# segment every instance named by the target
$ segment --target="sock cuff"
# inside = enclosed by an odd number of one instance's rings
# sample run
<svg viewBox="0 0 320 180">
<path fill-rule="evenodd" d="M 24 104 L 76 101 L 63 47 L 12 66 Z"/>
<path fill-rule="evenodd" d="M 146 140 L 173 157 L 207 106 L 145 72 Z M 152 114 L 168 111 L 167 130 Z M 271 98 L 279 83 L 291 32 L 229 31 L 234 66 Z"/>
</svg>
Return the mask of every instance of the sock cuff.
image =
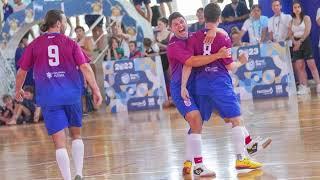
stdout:
<svg viewBox="0 0 320 180">
<path fill-rule="evenodd" d="M 243 131 L 242 126 L 237 126 L 235 127 L 234 128 L 233 126 L 232 131 L 242 131 L 242 129 Z"/>
<path fill-rule="evenodd" d="M 81 139 L 76 139 L 72 141 L 72 145 L 80 145 L 78 144 L 82 145 L 83 144 L 83 140 Z"/>
<path fill-rule="evenodd" d="M 190 139 L 195 140 L 201 140 L 201 134 L 190 134 L 189 137 Z"/>
<path fill-rule="evenodd" d="M 63 154 L 68 153 L 66 148 L 58 148 L 60 149 L 56 149 L 56 154 Z"/>
</svg>

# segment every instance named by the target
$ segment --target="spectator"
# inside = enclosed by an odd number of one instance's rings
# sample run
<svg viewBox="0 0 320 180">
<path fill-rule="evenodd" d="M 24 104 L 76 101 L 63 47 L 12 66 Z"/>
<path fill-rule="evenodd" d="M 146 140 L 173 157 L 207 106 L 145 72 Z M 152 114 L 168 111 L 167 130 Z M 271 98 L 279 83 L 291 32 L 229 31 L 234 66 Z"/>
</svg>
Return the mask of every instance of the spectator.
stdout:
<svg viewBox="0 0 320 180">
<path fill-rule="evenodd" d="M 113 23 L 111 27 L 113 37 L 117 38 L 118 42 L 119 41 L 121 49 L 123 49 L 123 56 L 127 58 L 129 58 L 130 54 L 129 45 L 128 46 L 128 41 L 130 38 L 130 36 L 129 35 L 125 33 L 125 29 L 123 24 L 115 23 Z"/>
<path fill-rule="evenodd" d="M 28 37 L 29 33 L 27 33 L 22 39 L 20 42 L 18 47 L 15 53 L 15 66 L 17 71 L 19 68 L 19 63 L 20 59 L 22 56 L 25 49 L 28 45 Z M 34 86 L 33 72 L 32 68 L 30 71 L 28 71 L 24 85 L 25 86 L 27 85 Z"/>
<path fill-rule="evenodd" d="M 232 46 L 235 47 L 240 46 L 244 46 L 247 44 L 243 42 L 242 43 L 241 36 L 241 32 L 238 27 L 237 28 L 236 26 L 232 28 L 231 31 L 230 35 L 232 42 Z"/>
<path fill-rule="evenodd" d="M 266 41 L 267 32 L 268 22 L 268 18 L 265 16 L 261 16 L 261 7 L 258 5 L 253 5 L 251 11 L 251 17 L 245 21 L 242 27 L 242 37 L 248 30 L 249 36 L 249 40 L 251 44 L 259 43 L 262 42 Z"/>
<path fill-rule="evenodd" d="M 8 0 L 2 0 L 3 6 L 4 21 L 6 21 L 6 20 L 9 16 L 9 15 L 13 13 L 13 8 L 12 7 L 8 2 Z"/>
<path fill-rule="evenodd" d="M 152 40 L 148 38 L 144 38 L 143 44 L 144 46 L 144 55 L 145 57 L 149 57 L 154 56 L 158 54 L 160 50 L 156 43 L 152 43 L 154 42 Z"/>
<path fill-rule="evenodd" d="M 129 59 L 133 59 L 142 57 L 142 53 L 137 49 L 137 45 L 136 41 L 130 41 L 129 44 L 130 54 Z"/>
<path fill-rule="evenodd" d="M 150 5 L 151 1 L 149 0 L 133 0 L 133 1 L 135 8 L 140 15 L 142 16 L 151 23 L 152 17 L 152 11 Z M 143 3 L 145 7 L 145 12 L 142 7 Z"/>
<path fill-rule="evenodd" d="M 5 123 L 8 125 L 21 124 L 24 122 L 28 122 L 28 123 L 32 121 L 32 115 L 30 110 L 26 107 L 25 106 L 18 103 L 9 95 L 4 95 L 2 99 L 4 104 L 5 104 L 6 118 L 9 120 Z"/>
<path fill-rule="evenodd" d="M 246 20 L 249 16 L 250 12 L 247 7 L 243 2 L 239 2 L 239 0 L 232 0 L 232 3 L 226 5 L 222 12 L 222 21 L 225 22 L 233 22 L 242 21 L 242 22 Z"/>
<path fill-rule="evenodd" d="M 24 98 L 22 103 L 21 104 L 25 107 L 30 110 L 31 114 L 31 117 L 33 117 L 30 122 L 39 122 L 41 115 L 41 109 L 38 105 L 37 107 L 34 96 L 34 88 L 31 86 L 26 86 L 23 88 L 24 92 Z"/>
<path fill-rule="evenodd" d="M 270 40 L 274 42 L 286 41 L 289 37 L 288 38 L 289 23 L 291 22 L 292 18 L 290 15 L 282 13 L 281 10 L 282 9 L 281 0 L 273 0 L 272 3 L 272 9 L 274 13 L 274 16 L 269 19 L 268 24 L 268 30 L 270 34 Z"/>
<path fill-rule="evenodd" d="M 168 59 L 166 53 L 167 45 L 169 41 L 170 35 L 171 34 L 169 30 L 168 29 L 168 20 L 165 18 L 163 17 L 158 20 L 158 24 L 157 28 L 158 32 L 156 34 L 156 42 L 160 49 L 160 54 L 163 68 L 164 74 L 165 72 L 166 81 L 168 81 L 169 80 L 167 76 L 169 65 Z"/>
<path fill-rule="evenodd" d="M 317 85 L 317 92 L 320 93 L 320 82 L 319 73 L 315 61 L 313 57 L 311 40 L 310 37 L 310 33 L 312 24 L 309 16 L 305 15 L 302 9 L 301 5 L 299 1 L 293 1 L 293 7 L 292 20 L 289 24 L 289 35 L 293 43 L 293 47 L 291 49 L 291 55 L 296 75 L 297 73 L 299 84 L 297 94 L 302 95 L 310 93 L 310 89 L 307 85 L 307 75 L 305 65 L 305 60 L 312 74 L 313 78 Z"/>
<path fill-rule="evenodd" d="M 13 9 L 13 12 L 18 12 L 25 9 L 26 7 L 26 5 L 21 1 L 23 0 L 14 0 L 14 3 L 15 5 Z"/>
<path fill-rule="evenodd" d="M 195 32 L 201 29 L 204 29 L 205 28 L 205 24 L 204 13 L 203 8 L 199 8 L 196 13 L 197 19 L 198 17 L 198 22 L 195 23 L 190 26 L 189 29 L 190 32 Z"/>
<path fill-rule="evenodd" d="M 118 39 L 115 37 L 111 37 L 109 41 L 109 49 L 107 51 L 107 57 L 104 59 L 109 60 L 118 60 L 124 57 L 124 51 L 120 46 L 119 48 L 119 43 L 120 43 Z"/>
<path fill-rule="evenodd" d="M 166 4 L 169 10 L 169 16 L 172 12 L 172 0 L 157 0 L 157 3 L 160 4 L 160 8 L 161 16 L 166 17 L 165 4 Z"/>
</svg>

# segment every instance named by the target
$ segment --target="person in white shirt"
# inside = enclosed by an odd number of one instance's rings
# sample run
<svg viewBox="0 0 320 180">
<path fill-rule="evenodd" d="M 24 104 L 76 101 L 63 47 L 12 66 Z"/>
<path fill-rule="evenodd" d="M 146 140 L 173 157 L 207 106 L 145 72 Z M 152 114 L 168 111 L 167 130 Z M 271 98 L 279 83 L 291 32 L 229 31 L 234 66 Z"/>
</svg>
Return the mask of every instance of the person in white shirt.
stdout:
<svg viewBox="0 0 320 180">
<path fill-rule="evenodd" d="M 298 77 L 299 83 L 297 94 L 299 95 L 310 94 L 310 89 L 307 85 L 307 83 L 306 62 L 312 74 L 313 78 L 317 85 L 317 93 L 320 93 L 320 79 L 318 70 L 313 56 L 312 47 L 312 42 L 310 36 L 311 29 L 312 23 L 310 17 L 304 14 L 302 10 L 301 3 L 298 1 L 293 1 L 293 12 L 292 16 L 293 18 L 289 25 L 289 36 L 293 42 L 293 46 L 291 49 L 291 53 L 293 65 L 294 65 L 295 73 Z"/>
<path fill-rule="evenodd" d="M 241 38 L 248 30 L 250 44 L 254 44 L 264 42 L 266 41 L 266 37 L 268 25 L 268 18 L 265 16 L 261 16 L 261 8 L 260 6 L 256 4 L 257 5 L 253 5 L 251 11 L 251 17 L 245 21 L 241 29 Z"/>
<path fill-rule="evenodd" d="M 292 19 L 291 15 L 282 13 L 281 10 L 282 9 L 281 0 L 273 0 L 272 3 L 272 9 L 274 13 L 274 16 L 271 17 L 268 22 L 268 30 L 270 34 L 270 40 L 274 42 L 279 42 L 288 40 L 289 36 L 288 37 L 289 23 L 290 23 Z"/>
</svg>

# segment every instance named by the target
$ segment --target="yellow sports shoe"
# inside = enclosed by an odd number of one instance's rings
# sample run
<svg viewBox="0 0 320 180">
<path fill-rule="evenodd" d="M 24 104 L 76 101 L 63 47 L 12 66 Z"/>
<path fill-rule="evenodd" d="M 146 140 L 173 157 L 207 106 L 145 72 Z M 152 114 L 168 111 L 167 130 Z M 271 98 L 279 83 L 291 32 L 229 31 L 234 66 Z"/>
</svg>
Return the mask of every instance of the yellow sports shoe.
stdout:
<svg viewBox="0 0 320 180">
<path fill-rule="evenodd" d="M 262 164 L 249 159 L 250 158 L 245 158 L 242 160 L 236 160 L 236 169 L 257 169 L 263 166 L 262 165 Z"/>
<path fill-rule="evenodd" d="M 188 160 L 184 162 L 182 174 L 184 175 L 182 176 L 189 175 L 190 175 L 192 171 L 192 162 Z"/>
</svg>

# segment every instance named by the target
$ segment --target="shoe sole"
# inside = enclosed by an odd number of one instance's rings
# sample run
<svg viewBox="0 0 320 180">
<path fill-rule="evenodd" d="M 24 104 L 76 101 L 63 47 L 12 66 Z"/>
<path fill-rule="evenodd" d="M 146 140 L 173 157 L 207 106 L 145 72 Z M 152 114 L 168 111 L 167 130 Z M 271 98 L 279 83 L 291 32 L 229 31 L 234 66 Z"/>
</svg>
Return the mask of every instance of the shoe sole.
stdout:
<svg viewBox="0 0 320 180">
<path fill-rule="evenodd" d="M 240 170 L 249 169 L 258 169 L 262 167 L 262 166 L 254 168 L 248 167 L 236 167 L 236 170 Z"/>
<path fill-rule="evenodd" d="M 214 172 L 213 174 L 199 175 L 194 175 L 194 177 L 215 177 L 216 175 Z"/>
</svg>

